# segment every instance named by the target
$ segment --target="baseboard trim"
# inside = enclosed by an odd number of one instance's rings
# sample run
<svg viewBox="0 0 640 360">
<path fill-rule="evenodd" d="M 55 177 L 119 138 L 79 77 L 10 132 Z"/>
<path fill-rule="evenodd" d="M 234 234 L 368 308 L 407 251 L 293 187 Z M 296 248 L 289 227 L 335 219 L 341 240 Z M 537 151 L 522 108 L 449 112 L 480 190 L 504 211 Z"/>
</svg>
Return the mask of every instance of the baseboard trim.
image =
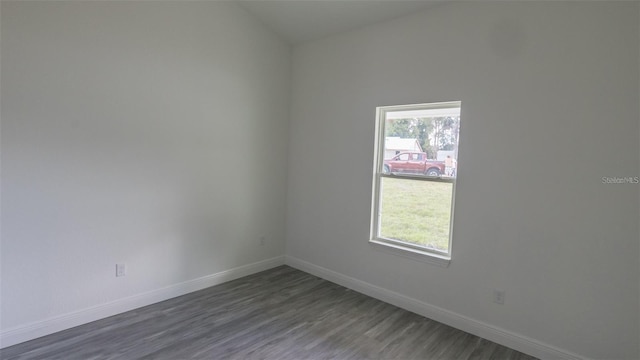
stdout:
<svg viewBox="0 0 640 360">
<path fill-rule="evenodd" d="M 0 349 L 34 339 L 60 331 L 152 304 L 236 279 L 278 266 L 284 265 L 284 256 L 280 256 L 241 266 L 180 283 L 106 303 L 50 318 L 45 320 L 16 327 L 0 332 Z"/>
<path fill-rule="evenodd" d="M 575 360 L 584 359 L 584 357 L 521 335 L 491 325 L 468 317 L 377 286 L 291 256 L 285 256 L 285 263 L 290 266 L 380 300 L 434 320 L 516 350 L 541 359 L 552 359 Z"/>
</svg>

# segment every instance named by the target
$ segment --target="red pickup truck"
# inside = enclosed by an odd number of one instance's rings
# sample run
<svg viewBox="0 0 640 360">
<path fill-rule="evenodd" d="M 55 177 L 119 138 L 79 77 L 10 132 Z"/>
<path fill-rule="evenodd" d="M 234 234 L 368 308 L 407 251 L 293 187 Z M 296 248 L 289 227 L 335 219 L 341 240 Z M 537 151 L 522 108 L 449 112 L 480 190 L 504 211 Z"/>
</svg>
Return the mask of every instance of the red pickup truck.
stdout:
<svg viewBox="0 0 640 360">
<path fill-rule="evenodd" d="M 390 159 L 384 160 L 383 167 L 383 172 L 387 174 L 390 173 L 402 173 L 421 174 L 429 176 L 440 176 L 445 173 L 445 166 L 444 162 L 427 159 L 426 153 L 420 152 L 404 152 L 396 155 Z"/>
</svg>

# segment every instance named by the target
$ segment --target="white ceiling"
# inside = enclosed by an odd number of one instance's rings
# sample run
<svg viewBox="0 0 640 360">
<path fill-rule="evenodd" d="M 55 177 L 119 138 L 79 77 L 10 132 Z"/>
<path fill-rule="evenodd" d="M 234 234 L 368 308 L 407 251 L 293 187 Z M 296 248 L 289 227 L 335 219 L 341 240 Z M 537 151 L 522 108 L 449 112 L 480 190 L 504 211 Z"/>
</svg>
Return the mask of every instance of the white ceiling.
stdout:
<svg viewBox="0 0 640 360">
<path fill-rule="evenodd" d="M 412 1 L 398 0 L 246 0 L 239 0 L 240 5 L 258 18 L 267 26 L 291 44 L 296 45 L 308 41 L 351 30 L 375 23 L 399 17 L 434 6 L 444 0 L 416 0 Z"/>
</svg>

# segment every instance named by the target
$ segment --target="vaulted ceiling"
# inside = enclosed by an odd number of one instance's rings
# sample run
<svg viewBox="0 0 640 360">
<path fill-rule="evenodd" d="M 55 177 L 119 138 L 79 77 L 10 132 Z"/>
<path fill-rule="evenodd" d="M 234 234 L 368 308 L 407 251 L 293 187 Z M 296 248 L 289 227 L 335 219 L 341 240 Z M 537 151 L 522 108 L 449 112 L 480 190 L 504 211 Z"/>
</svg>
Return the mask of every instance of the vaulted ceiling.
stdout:
<svg viewBox="0 0 640 360">
<path fill-rule="evenodd" d="M 274 0 L 239 0 L 240 5 L 258 18 L 267 26 L 291 44 L 295 45 L 383 21 L 388 20 L 426 9 L 441 3 L 443 0 L 417 0 L 411 1 L 397 0 Z"/>
</svg>

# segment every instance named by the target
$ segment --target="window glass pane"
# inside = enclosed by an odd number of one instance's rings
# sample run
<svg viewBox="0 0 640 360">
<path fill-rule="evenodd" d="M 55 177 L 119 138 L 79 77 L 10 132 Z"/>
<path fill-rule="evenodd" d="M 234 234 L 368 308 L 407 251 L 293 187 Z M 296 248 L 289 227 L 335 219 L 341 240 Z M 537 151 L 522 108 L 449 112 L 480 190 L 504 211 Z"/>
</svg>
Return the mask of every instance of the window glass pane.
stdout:
<svg viewBox="0 0 640 360">
<path fill-rule="evenodd" d="M 448 108 L 446 109 L 424 109 L 405 111 L 390 111 L 386 113 L 384 128 L 385 139 L 384 143 L 382 171 L 386 173 L 419 175 L 443 177 L 455 177 L 457 172 L 457 152 L 460 122 L 460 108 Z"/>
<path fill-rule="evenodd" d="M 458 169 L 458 151 L 461 105 L 459 101 L 437 103 L 378 107 L 376 142 L 376 160 L 374 174 L 374 190 L 371 239 L 374 243 L 392 246 L 394 248 L 426 254 L 450 256 L 452 213 L 455 183 Z"/>
<path fill-rule="evenodd" d="M 381 189 L 379 223 L 379 238 L 393 239 L 444 252 L 448 252 L 453 184 L 449 182 L 421 181 L 408 179 L 381 177 L 380 182 Z"/>
</svg>

